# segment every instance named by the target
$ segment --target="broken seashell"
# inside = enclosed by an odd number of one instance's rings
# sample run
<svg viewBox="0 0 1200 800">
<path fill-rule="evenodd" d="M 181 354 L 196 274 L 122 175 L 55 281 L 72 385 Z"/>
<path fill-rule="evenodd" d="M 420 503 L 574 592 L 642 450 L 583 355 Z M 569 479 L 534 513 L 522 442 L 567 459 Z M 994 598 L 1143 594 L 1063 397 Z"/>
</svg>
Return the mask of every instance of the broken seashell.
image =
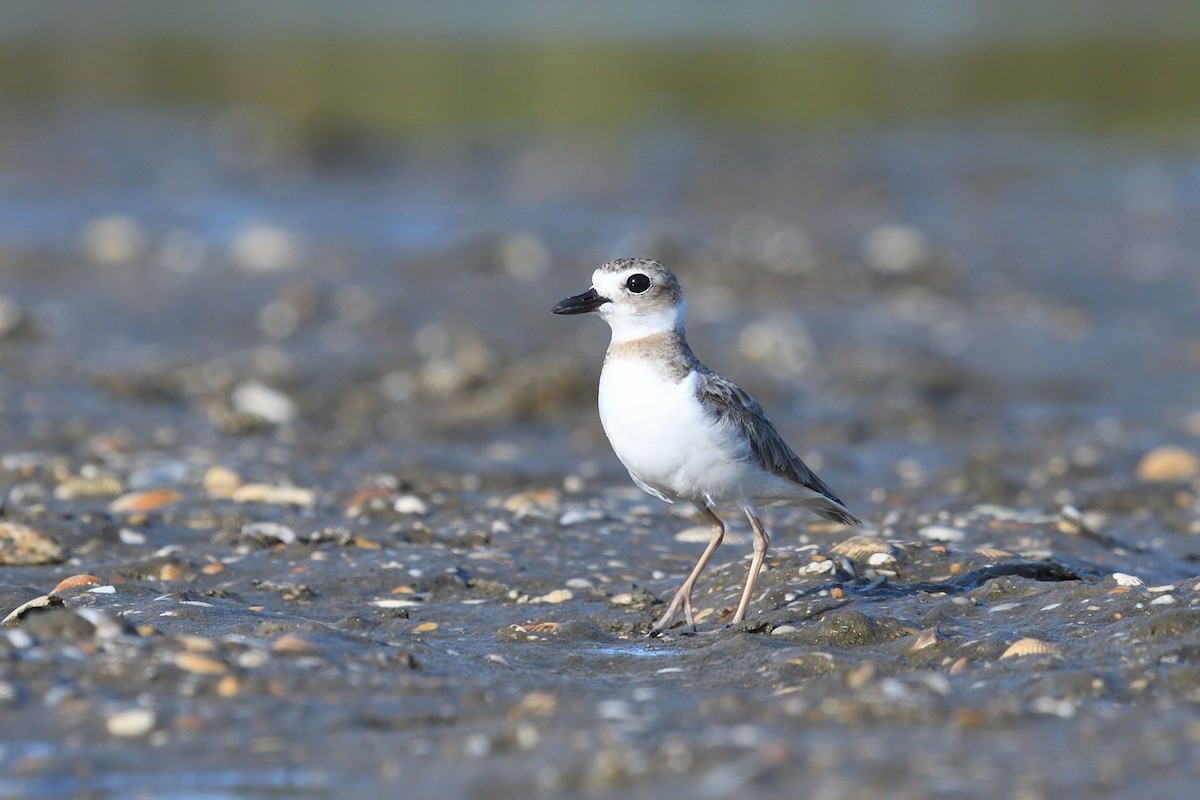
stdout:
<svg viewBox="0 0 1200 800">
<path fill-rule="evenodd" d="M 966 532 L 959 528 L 942 525 L 928 525 L 918 530 L 918 536 L 926 540 L 945 543 L 950 542 L 958 542 L 966 539 Z"/>
<path fill-rule="evenodd" d="M 95 576 L 87 573 L 81 573 L 64 579 L 58 583 L 50 593 L 52 595 L 56 595 L 62 591 L 83 586 L 100 584 L 101 580 Z"/>
<path fill-rule="evenodd" d="M 1001 654 L 1000 659 L 1013 658 L 1034 655 L 1055 655 L 1059 653 L 1059 648 L 1048 642 L 1030 637 L 1026 637 L 1018 640 L 1012 644 Z"/>
<path fill-rule="evenodd" d="M 917 635 L 909 649 L 912 651 L 916 651 L 924 649 L 937 643 L 939 639 L 936 628 L 929 628 Z"/>
<path fill-rule="evenodd" d="M 124 494 L 113 500 L 108 507 L 108 511 L 113 514 L 152 511 L 178 501 L 182 498 L 178 492 L 167 489 L 150 490 L 136 491 Z"/>
<path fill-rule="evenodd" d="M 858 535 L 849 538 L 831 547 L 829 552 L 834 555 L 839 555 L 854 559 L 864 559 L 876 554 L 890 554 L 894 552 L 894 547 L 879 537 L 867 535 Z"/>
<path fill-rule="evenodd" d="M 828 573 L 833 573 L 837 570 L 832 560 L 824 560 L 822 561 L 813 561 L 800 569 L 801 575 L 812 575 Z"/>
<path fill-rule="evenodd" d="M 999 548 L 984 546 L 975 548 L 974 552 L 982 557 L 990 559 L 1002 559 L 1010 557 L 1014 554 L 1010 552 Z"/>
<path fill-rule="evenodd" d="M 54 493 L 56 498 L 62 500 L 71 500 L 79 498 L 114 497 L 119 495 L 124 491 L 122 483 L 116 476 L 108 475 L 85 476 L 71 476 L 62 481 L 55 489 Z"/>
<path fill-rule="evenodd" d="M 8 626 L 21 620 L 31 611 L 59 607 L 64 605 L 61 598 L 53 594 L 36 597 L 22 604 L 12 611 L 0 622 L 1 626 Z"/>
<path fill-rule="evenodd" d="M 277 486 L 259 483 L 243 484 L 232 492 L 231 498 L 234 502 L 245 503 L 259 503 L 281 505 L 291 505 L 305 507 L 314 505 L 316 500 L 315 492 L 310 489 L 291 486 Z"/>
</svg>

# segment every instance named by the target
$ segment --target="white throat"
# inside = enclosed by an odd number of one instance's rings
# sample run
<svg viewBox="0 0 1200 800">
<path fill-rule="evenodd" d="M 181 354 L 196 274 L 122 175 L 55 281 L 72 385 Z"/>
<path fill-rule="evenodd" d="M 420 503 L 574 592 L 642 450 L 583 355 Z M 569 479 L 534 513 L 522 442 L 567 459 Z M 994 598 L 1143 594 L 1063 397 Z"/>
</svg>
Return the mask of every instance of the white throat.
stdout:
<svg viewBox="0 0 1200 800">
<path fill-rule="evenodd" d="M 637 340 L 663 333 L 682 333 L 686 314 L 686 303 L 681 300 L 674 305 L 658 310 L 635 309 L 619 302 L 609 303 L 599 308 L 599 314 L 610 326 L 612 333 L 611 344 L 615 345 Z"/>
</svg>

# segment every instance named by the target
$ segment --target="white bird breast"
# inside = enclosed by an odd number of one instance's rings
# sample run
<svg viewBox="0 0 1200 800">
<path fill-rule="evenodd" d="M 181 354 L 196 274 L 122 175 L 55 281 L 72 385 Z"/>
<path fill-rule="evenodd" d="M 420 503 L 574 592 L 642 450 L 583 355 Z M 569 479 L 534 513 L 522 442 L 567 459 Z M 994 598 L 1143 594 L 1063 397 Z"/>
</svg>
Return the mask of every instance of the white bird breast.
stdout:
<svg viewBox="0 0 1200 800">
<path fill-rule="evenodd" d="M 599 384 L 599 411 L 603 427 L 616 455 L 639 485 L 666 500 L 680 499 L 695 500 L 703 498 L 716 502 L 739 499 L 745 494 L 741 485 L 748 465 L 744 458 L 747 445 L 719 426 L 705 412 L 696 394 L 697 376 L 694 371 L 681 381 L 673 382 L 651 362 L 636 358 L 616 359 L 605 364 Z"/>
</svg>

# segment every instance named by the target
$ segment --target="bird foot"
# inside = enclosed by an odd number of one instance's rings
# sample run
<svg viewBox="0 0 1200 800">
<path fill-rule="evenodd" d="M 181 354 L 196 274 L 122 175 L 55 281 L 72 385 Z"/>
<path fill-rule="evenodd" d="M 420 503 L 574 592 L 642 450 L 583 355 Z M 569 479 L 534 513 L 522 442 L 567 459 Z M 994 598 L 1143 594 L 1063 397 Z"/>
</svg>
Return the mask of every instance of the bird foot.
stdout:
<svg viewBox="0 0 1200 800">
<path fill-rule="evenodd" d="M 687 625 L 694 634 L 696 627 L 691 605 L 690 592 L 690 587 L 685 586 L 678 591 L 667 609 L 651 629 L 648 636 L 652 638 L 656 638 L 666 631 L 675 621 L 682 610 Z"/>
</svg>

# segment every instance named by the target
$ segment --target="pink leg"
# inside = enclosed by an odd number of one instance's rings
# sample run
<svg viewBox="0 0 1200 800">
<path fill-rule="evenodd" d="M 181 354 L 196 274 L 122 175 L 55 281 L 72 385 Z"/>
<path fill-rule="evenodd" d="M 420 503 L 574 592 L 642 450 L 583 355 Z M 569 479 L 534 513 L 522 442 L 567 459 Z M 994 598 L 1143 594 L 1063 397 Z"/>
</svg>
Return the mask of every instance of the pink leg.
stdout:
<svg viewBox="0 0 1200 800">
<path fill-rule="evenodd" d="M 757 578 L 763 564 L 769 544 L 769 536 L 761 522 L 756 516 L 752 507 L 747 503 L 743 508 L 754 532 L 753 555 L 752 562 L 746 584 L 732 622 L 737 623 L 744 620 L 747 612 Z"/>
<path fill-rule="evenodd" d="M 695 631 L 695 623 L 691 606 L 691 595 L 694 585 L 710 559 L 722 542 L 725 530 L 724 525 L 709 506 L 698 502 L 697 506 L 702 514 L 710 521 L 712 531 L 710 541 L 690 574 L 676 594 L 667 610 L 655 624 L 649 633 L 650 637 L 657 637 L 673 623 L 681 610 L 684 612 L 685 620 L 692 630 Z"/>
</svg>

